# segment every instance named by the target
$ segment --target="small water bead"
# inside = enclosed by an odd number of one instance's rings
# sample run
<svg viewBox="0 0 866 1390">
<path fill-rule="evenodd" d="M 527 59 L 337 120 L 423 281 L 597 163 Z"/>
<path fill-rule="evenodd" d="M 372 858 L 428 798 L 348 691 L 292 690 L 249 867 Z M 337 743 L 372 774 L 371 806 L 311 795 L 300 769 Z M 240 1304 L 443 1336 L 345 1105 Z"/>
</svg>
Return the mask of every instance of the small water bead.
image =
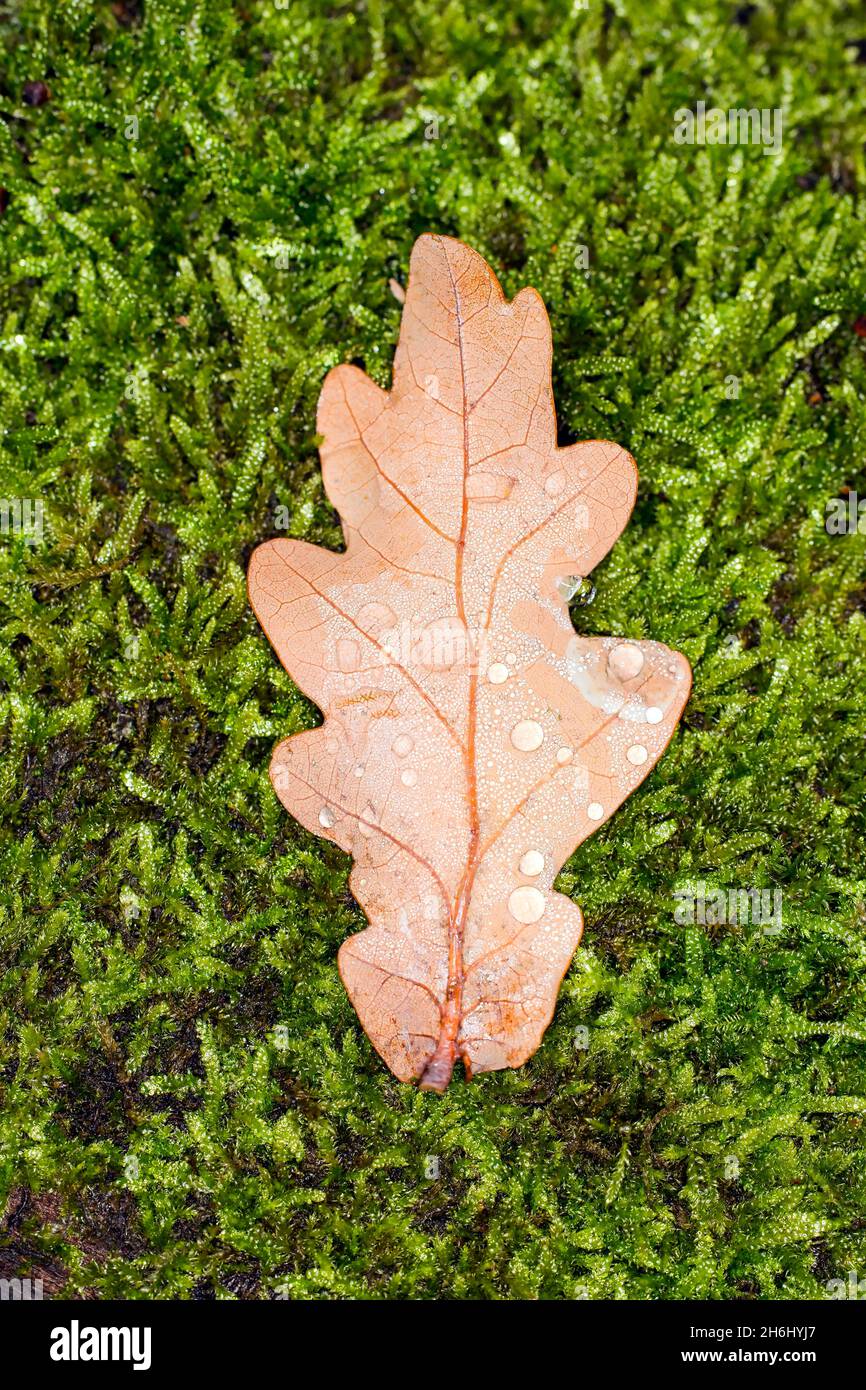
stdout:
<svg viewBox="0 0 866 1390">
<path fill-rule="evenodd" d="M 344 673 L 351 673 L 359 669 L 360 663 L 360 653 L 359 644 L 351 638 L 340 638 L 337 643 L 337 658 L 339 670 Z"/>
<path fill-rule="evenodd" d="M 601 819 L 604 813 L 603 806 L 597 802 L 591 802 L 587 807 L 586 813 L 589 819 L 596 821 Z"/>
<path fill-rule="evenodd" d="M 498 662 L 491 665 L 488 671 L 488 678 L 491 684 L 500 684 L 507 680 L 509 673 L 507 666 Z"/>
<path fill-rule="evenodd" d="M 647 749 L 643 745 L 637 744 L 632 746 L 627 750 L 626 757 L 631 764 L 638 766 L 646 762 L 648 755 Z"/>
<path fill-rule="evenodd" d="M 376 601 L 365 604 L 358 613 L 358 622 L 365 631 L 377 634 L 396 625 L 397 617 L 393 610 L 385 604 Z"/>
<path fill-rule="evenodd" d="M 405 734 L 400 734 L 394 741 L 392 745 L 392 751 L 399 757 L 403 757 L 409 754 L 414 748 L 414 742 L 412 738 Z"/>
<path fill-rule="evenodd" d="M 539 921 L 545 910 L 546 903 L 543 894 L 536 888 L 532 886 L 523 886 L 514 890 L 509 897 L 508 905 L 511 915 L 519 922 L 525 924 L 531 924 Z"/>
<path fill-rule="evenodd" d="M 535 720 L 522 720 L 515 725 L 511 732 L 511 740 L 514 746 L 521 751 L 533 751 L 540 747 L 544 738 L 544 732 L 542 728 Z"/>
<path fill-rule="evenodd" d="M 401 781 L 405 787 L 412 787 L 416 785 L 417 781 L 417 772 L 413 769 L 406 769 L 401 774 Z"/>
<path fill-rule="evenodd" d="M 640 649 L 632 643 L 621 643 L 610 652 L 607 663 L 609 672 L 622 681 L 630 680 L 639 674 L 644 664 L 644 656 Z"/>
<path fill-rule="evenodd" d="M 325 806 L 319 813 L 318 819 L 321 826 L 325 828 L 331 828 L 334 823 L 334 818 L 332 812 Z"/>
<path fill-rule="evenodd" d="M 540 873 L 544 866 L 544 857 L 538 850 L 529 850 L 522 857 L 519 864 L 520 872 L 529 877 L 535 877 Z"/>
<path fill-rule="evenodd" d="M 556 757 L 557 763 L 562 764 L 560 765 L 567 763 L 573 757 L 573 750 L 567 746 L 562 746 L 557 752 Z"/>
<path fill-rule="evenodd" d="M 656 724 L 662 721 L 663 715 L 662 711 L 659 707 L 653 706 L 649 706 L 646 710 L 646 721 L 651 724 Z"/>
<path fill-rule="evenodd" d="M 359 823 L 359 830 L 362 835 L 368 838 L 373 835 L 375 827 L 376 813 L 373 807 L 368 804 L 361 813 L 361 819 Z"/>
<path fill-rule="evenodd" d="M 556 578 L 555 583 L 555 588 L 562 598 L 567 602 L 571 601 L 581 588 L 584 582 L 583 576 L 575 575 L 561 575 Z"/>
<path fill-rule="evenodd" d="M 544 483 L 544 488 L 547 494 L 552 497 L 557 496 L 564 490 L 566 483 L 566 475 L 560 471 L 549 476 Z"/>
<path fill-rule="evenodd" d="M 364 776 L 365 769 L 363 765 L 357 765 L 354 770 L 354 774 L 356 778 L 360 778 Z"/>
<path fill-rule="evenodd" d="M 506 500 L 513 490 L 515 479 L 505 475 L 476 471 L 471 473 L 466 482 L 466 496 L 478 503 L 491 504 Z"/>
<path fill-rule="evenodd" d="M 592 604 L 597 594 L 596 586 L 587 578 L 581 578 L 578 592 L 574 595 L 572 600 L 581 606 L 588 606 Z"/>
</svg>

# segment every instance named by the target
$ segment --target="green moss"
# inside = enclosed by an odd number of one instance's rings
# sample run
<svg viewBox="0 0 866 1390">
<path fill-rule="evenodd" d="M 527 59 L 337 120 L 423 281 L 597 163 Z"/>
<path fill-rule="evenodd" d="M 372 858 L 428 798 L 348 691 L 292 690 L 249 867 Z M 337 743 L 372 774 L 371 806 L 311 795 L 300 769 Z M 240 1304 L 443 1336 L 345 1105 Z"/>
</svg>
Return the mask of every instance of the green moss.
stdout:
<svg viewBox="0 0 866 1390">
<path fill-rule="evenodd" d="M 4 17 L 0 182 L 9 193 L 0 224 L 0 496 L 42 500 L 44 537 L 0 536 L 2 867 L 0 1209 L 7 1202 L 2 1269 L 44 1274 L 48 1289 L 105 1296 L 574 1298 L 820 1298 L 827 1278 L 866 1267 L 866 1016 L 863 857 L 866 540 L 824 530 L 824 504 L 847 486 L 866 496 L 863 30 L 855 7 L 836 0 L 757 6 L 494 0 L 470 23 L 457 5 L 167 0 L 57 6 L 26 0 Z M 509 292 L 533 283 L 552 311 L 558 412 L 564 437 L 612 437 L 636 454 L 642 479 L 636 515 L 575 621 L 586 630 L 652 637 L 684 650 L 695 666 L 695 692 L 667 758 L 613 820 L 572 858 L 559 884 L 584 906 L 588 927 L 541 1050 L 525 1067 L 430 1096 L 395 1083 L 371 1051 L 337 978 L 336 948 L 362 919 L 347 890 L 347 860 L 284 815 L 266 780 L 270 746 L 318 718 L 277 664 L 245 601 L 244 570 L 252 546 L 278 529 L 335 547 L 339 529 L 322 491 L 314 438 L 314 404 L 327 367 L 354 359 L 387 384 L 400 312 L 388 288 L 422 229 L 457 234 L 491 259 Z M 723 107 L 784 108 L 783 151 L 675 144 L 673 112 L 703 99 Z M 675 922 L 673 893 L 696 883 L 783 891 L 783 930 Z M 22 88 L 41 79 L 51 99 L 28 106 Z"/>
</svg>

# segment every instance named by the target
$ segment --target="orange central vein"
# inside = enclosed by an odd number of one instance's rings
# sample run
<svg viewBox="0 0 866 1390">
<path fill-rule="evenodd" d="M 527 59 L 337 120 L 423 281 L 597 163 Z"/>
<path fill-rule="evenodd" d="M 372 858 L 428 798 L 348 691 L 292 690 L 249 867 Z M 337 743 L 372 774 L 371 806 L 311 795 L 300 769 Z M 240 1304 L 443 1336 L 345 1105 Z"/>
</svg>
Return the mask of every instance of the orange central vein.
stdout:
<svg viewBox="0 0 866 1390">
<path fill-rule="evenodd" d="M 462 746 L 469 813 L 469 843 L 465 870 L 449 913 L 448 932 L 448 969 L 445 1002 L 442 1012 L 438 1043 L 421 1076 L 421 1089 L 444 1091 L 448 1085 L 458 1053 L 458 1037 L 461 1020 L 464 976 L 463 941 L 472 887 L 477 867 L 480 830 L 475 743 L 476 738 L 478 678 L 477 664 L 471 663 L 469 678 L 467 734 Z M 469 407 L 467 396 L 460 297 L 444 247 L 442 251 L 454 295 L 458 355 L 461 375 L 463 468 L 460 528 L 455 549 L 455 584 L 457 611 L 465 632 L 469 633 L 464 594 L 464 563 L 468 522 L 469 501 L 467 486 L 470 462 L 469 437 Z M 468 1059 L 463 1055 L 464 1066 L 469 1076 Z"/>
<path fill-rule="evenodd" d="M 466 978 L 463 945 L 472 890 L 479 865 L 501 833 L 502 827 L 481 844 L 476 757 L 476 742 L 478 703 L 478 662 L 472 662 L 469 676 L 467 735 L 461 749 L 464 763 L 469 815 L 469 842 L 465 868 L 454 901 L 450 906 L 448 925 L 448 965 L 445 1003 L 442 1009 L 438 1042 L 420 1077 L 421 1088 L 442 1092 L 448 1086 L 457 1056 L 462 1055 L 467 1078 L 469 1074 L 469 1060 L 465 1053 L 460 1054 L 459 1035 L 463 1012 L 463 994 Z M 471 409 L 468 401 L 463 344 L 464 323 L 458 289 L 446 253 L 442 248 L 454 298 L 462 397 L 462 428 L 463 472 L 460 528 L 455 547 L 455 586 L 457 611 L 465 631 L 469 633 L 464 594 L 464 561 L 468 526 L 469 500 L 467 486 L 470 465 L 469 424 Z M 506 565 L 520 547 L 541 530 L 587 488 L 584 483 L 576 493 L 563 501 L 553 512 L 506 551 L 495 571 L 484 616 L 483 635 L 489 631 L 498 584 Z M 537 790 L 537 786 L 520 802 L 521 807 Z M 600 471 L 601 477 L 610 465 L 610 461 Z M 552 769 L 551 778 L 563 769 Z"/>
</svg>

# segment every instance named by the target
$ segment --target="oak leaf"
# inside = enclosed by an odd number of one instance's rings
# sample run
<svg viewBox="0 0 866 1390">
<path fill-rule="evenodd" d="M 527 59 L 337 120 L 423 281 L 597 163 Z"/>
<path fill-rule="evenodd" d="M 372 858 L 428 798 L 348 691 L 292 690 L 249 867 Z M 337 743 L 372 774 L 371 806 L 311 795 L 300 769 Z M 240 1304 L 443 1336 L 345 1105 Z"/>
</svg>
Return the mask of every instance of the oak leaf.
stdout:
<svg viewBox="0 0 866 1390">
<path fill-rule="evenodd" d="M 460 1057 L 467 1075 L 520 1064 L 538 1047 L 583 928 L 580 908 L 552 889 L 556 874 L 577 845 L 607 820 L 661 758 L 688 696 L 692 672 L 682 656 L 655 642 L 577 636 L 566 603 L 575 585 L 599 563 L 623 530 L 634 503 L 638 475 L 632 457 L 617 444 L 596 440 L 557 448 L 548 317 L 538 292 L 525 288 L 509 304 L 486 261 L 459 241 L 424 234 L 414 246 L 390 393 L 353 366 L 338 366 L 325 379 L 318 410 L 324 485 L 342 520 L 347 549 L 340 554 L 297 540 L 273 539 L 255 550 L 249 568 L 250 603 L 288 673 L 325 714 L 323 726 L 280 742 L 271 762 L 271 780 L 283 804 L 308 830 L 331 840 L 354 858 L 350 885 L 370 924 L 339 949 L 339 972 L 368 1036 L 395 1076 L 441 1092 Z"/>
</svg>

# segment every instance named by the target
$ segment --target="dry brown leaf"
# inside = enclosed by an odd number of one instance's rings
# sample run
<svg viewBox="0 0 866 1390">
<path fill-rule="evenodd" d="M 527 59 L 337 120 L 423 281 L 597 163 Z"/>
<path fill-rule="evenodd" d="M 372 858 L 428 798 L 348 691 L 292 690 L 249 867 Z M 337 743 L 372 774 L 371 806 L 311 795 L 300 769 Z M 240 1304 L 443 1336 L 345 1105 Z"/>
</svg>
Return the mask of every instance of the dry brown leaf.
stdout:
<svg viewBox="0 0 866 1390">
<path fill-rule="evenodd" d="M 371 1041 L 397 1077 L 444 1091 L 458 1057 L 469 1074 L 521 1064 L 537 1047 L 553 1013 L 559 986 L 582 933 L 582 912 L 551 885 L 573 848 L 606 821 L 660 759 L 688 696 L 692 674 L 684 657 L 657 643 L 576 636 L 566 602 L 574 577 L 588 575 L 619 537 L 634 504 L 637 476 L 633 458 L 617 444 L 595 440 L 558 449 L 550 373 L 552 352 L 549 320 L 538 292 L 525 288 L 509 304 L 485 260 L 458 241 L 425 234 L 415 244 L 390 394 L 351 365 L 328 374 L 317 411 L 325 488 L 343 523 L 347 551 L 338 554 L 297 540 L 273 540 L 255 550 L 248 573 L 251 604 L 287 671 L 326 715 L 323 726 L 283 741 L 274 752 L 270 778 L 284 806 L 310 831 L 329 838 L 354 858 L 350 884 L 370 923 L 338 952 L 341 977 Z"/>
</svg>

